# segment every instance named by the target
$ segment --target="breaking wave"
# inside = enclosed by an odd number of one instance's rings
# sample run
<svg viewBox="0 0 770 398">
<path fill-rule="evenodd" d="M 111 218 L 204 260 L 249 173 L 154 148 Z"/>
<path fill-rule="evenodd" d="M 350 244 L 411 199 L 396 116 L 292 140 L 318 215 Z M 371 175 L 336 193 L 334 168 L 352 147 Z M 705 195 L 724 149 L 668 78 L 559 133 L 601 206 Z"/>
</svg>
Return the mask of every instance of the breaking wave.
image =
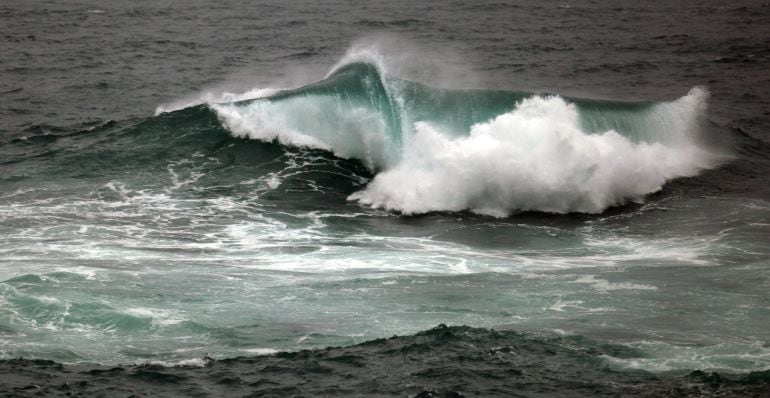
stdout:
<svg viewBox="0 0 770 398">
<path fill-rule="evenodd" d="M 509 91 L 435 88 L 387 74 L 381 64 L 347 56 L 352 61 L 336 66 L 325 79 L 296 89 L 271 92 L 253 99 L 210 105 L 224 126 L 236 136 L 331 151 L 338 157 L 358 159 L 376 175 L 365 188 L 349 196 L 349 200 L 410 215 L 436 211 L 468 211 L 501 217 L 520 211 L 599 213 L 612 206 L 643 200 L 644 196 L 660 189 L 670 179 L 693 175 L 720 162 L 726 155 L 704 145 L 708 91 L 696 86 L 685 96 L 669 102 L 618 102 Z"/>
</svg>

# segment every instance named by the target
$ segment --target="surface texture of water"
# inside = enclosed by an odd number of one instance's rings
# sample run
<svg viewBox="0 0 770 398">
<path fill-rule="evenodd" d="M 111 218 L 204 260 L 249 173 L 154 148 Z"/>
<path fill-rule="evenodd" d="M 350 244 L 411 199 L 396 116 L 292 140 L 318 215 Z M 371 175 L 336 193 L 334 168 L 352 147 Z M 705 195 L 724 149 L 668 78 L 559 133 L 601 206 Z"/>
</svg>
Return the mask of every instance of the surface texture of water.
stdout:
<svg viewBox="0 0 770 398">
<path fill-rule="evenodd" d="M 612 1 L 581 4 L 529 2 L 260 2 L 256 4 L 199 1 L 110 4 L 82 1 L 0 4 L 0 356 L 18 357 L 107 365 L 133 363 L 198 364 L 205 355 L 218 359 L 329 346 L 347 346 L 397 334 L 412 334 L 441 324 L 526 331 L 536 336 L 581 336 L 574 345 L 611 344 L 614 348 L 591 358 L 614 370 L 659 372 L 721 371 L 744 373 L 770 369 L 770 264 L 769 117 L 770 6 L 760 2 L 677 4 Z M 542 195 L 494 167 L 470 179 L 476 181 L 498 173 L 535 205 L 496 209 L 478 196 L 506 196 L 491 183 L 454 208 L 442 201 L 458 189 L 449 189 L 417 216 L 412 198 L 393 200 L 392 186 L 364 191 L 383 173 L 397 168 L 400 152 L 372 153 L 382 135 L 348 148 L 347 141 L 290 141 L 300 116 L 310 115 L 303 127 L 318 135 L 322 124 L 308 109 L 334 109 L 332 131 L 377 131 L 379 120 L 358 107 L 308 104 L 310 94 L 264 104 L 226 104 L 324 80 L 335 66 L 353 60 L 351 54 L 368 54 L 388 87 L 389 77 L 422 83 L 431 96 L 395 96 L 400 120 L 424 121 L 415 104 L 448 88 L 541 93 L 607 100 L 612 106 L 665 107 L 699 86 L 710 92 L 702 133 L 692 140 L 720 155 L 693 173 L 668 173 L 663 188 L 620 197 L 622 205 L 590 212 L 572 202 L 549 207 L 555 198 L 589 196 L 597 191 L 578 184 L 565 195 Z M 564 170 L 545 166 L 583 158 L 564 155 L 533 162 L 532 170 Z M 284 117 L 282 130 L 264 121 L 261 105 Z M 401 193 L 420 192 L 426 186 L 406 173 Z M 442 155 L 410 163 L 414 167 L 445 168 Z M 459 156 L 448 162 L 462 172 L 479 165 Z M 408 124 L 398 145 L 428 130 Z M 662 122 L 654 134 L 670 137 L 673 125 Z M 234 128 L 233 114 L 250 123 Z M 641 172 L 624 179 L 639 186 Z M 553 210 L 564 215 L 515 210 Z M 466 124 L 478 123 L 471 108 Z M 457 136 L 473 134 L 465 124 Z"/>
</svg>

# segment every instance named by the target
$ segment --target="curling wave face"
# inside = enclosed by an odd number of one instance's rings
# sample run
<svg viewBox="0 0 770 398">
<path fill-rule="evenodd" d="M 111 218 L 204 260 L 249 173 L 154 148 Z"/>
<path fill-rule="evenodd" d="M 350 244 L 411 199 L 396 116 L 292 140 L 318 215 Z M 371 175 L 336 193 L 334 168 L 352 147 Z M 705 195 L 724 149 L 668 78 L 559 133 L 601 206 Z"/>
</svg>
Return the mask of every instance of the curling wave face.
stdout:
<svg viewBox="0 0 770 398">
<path fill-rule="evenodd" d="M 676 101 L 657 103 L 629 103 L 580 99 L 509 91 L 440 89 L 386 75 L 376 63 L 352 62 L 339 66 L 324 81 L 257 99 L 211 105 L 225 127 L 236 136 L 331 151 L 339 157 L 358 159 L 377 175 L 365 188 L 348 197 L 369 206 L 410 214 L 438 211 L 464 211 L 501 217 L 520 211 L 600 213 L 609 207 L 643 199 L 645 195 L 659 190 L 669 179 L 693 175 L 720 162 L 726 156 L 701 144 L 708 128 L 705 118 L 708 92 L 698 86 Z"/>
</svg>

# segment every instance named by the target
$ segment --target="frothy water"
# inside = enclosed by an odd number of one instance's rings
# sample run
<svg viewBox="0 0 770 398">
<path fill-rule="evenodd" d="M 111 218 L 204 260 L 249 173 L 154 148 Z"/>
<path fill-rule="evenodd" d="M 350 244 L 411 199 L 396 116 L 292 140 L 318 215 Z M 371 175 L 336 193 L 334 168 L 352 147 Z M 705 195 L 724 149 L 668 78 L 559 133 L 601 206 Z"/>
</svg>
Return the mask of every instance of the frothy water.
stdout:
<svg viewBox="0 0 770 398">
<path fill-rule="evenodd" d="M 404 160 L 396 166 L 381 173 L 363 191 L 353 194 L 350 198 L 372 206 L 396 210 L 409 214 L 448 210 L 453 211 L 470 210 L 476 213 L 504 217 L 516 211 L 543 211 L 557 213 L 580 212 L 599 213 L 611 206 L 622 204 L 629 200 L 641 201 L 644 195 L 658 191 L 666 180 L 677 177 L 693 175 L 703 168 L 714 165 L 719 156 L 698 146 L 696 138 L 682 137 L 698 131 L 695 119 L 702 109 L 705 93 L 695 88 L 690 95 L 666 106 L 682 108 L 679 118 L 684 119 L 681 126 L 674 124 L 654 127 L 668 129 L 672 137 L 659 142 L 636 142 L 612 130 L 591 135 L 582 130 L 577 108 L 558 97 L 534 97 L 523 100 L 510 112 L 472 126 L 468 136 L 456 138 L 425 122 L 415 123 L 415 134 L 405 150 Z"/>
<path fill-rule="evenodd" d="M 621 102 L 498 90 L 440 88 L 396 76 L 387 61 L 350 53 L 322 80 L 300 88 L 210 95 L 159 107 L 156 116 L 10 141 L 0 149 L 5 156 L 0 203 L 0 325 L 1 355 L 108 364 L 140 362 L 204 366 L 204 355 L 219 358 L 358 343 L 380 337 L 419 332 L 440 323 L 524 330 L 539 335 L 578 335 L 631 347 L 638 354 L 604 358 L 612 368 L 658 371 L 700 368 L 742 372 L 770 368 L 765 329 L 768 320 L 767 269 L 770 205 L 763 199 L 736 200 L 719 194 L 715 180 L 728 179 L 718 166 L 738 155 L 714 144 L 714 136 L 735 134 L 706 120 L 708 92 L 698 86 L 683 97 L 666 102 Z"/>
</svg>

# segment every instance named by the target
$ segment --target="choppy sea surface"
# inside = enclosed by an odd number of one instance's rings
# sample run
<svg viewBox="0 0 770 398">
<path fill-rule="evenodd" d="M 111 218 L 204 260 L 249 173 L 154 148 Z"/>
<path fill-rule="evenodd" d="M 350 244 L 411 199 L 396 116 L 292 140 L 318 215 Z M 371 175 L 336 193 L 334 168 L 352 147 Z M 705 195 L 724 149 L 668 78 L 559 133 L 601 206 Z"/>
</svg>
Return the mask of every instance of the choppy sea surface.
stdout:
<svg viewBox="0 0 770 398">
<path fill-rule="evenodd" d="M 0 356 L 5 373 L 22 374 L 30 367 L 95 366 L 93 372 L 139 363 L 138 378 L 175 366 L 262 366 L 275 383 L 297 383 L 274 374 L 284 364 L 306 378 L 315 373 L 327 384 L 266 394 L 508 394 L 528 387 L 545 394 L 606 388 L 612 393 L 657 395 L 696 384 L 727 394 L 760 393 L 770 378 L 770 5 L 761 2 L 262 2 L 106 3 L 44 1 L 0 5 Z M 354 380 L 408 362 L 400 383 L 342 385 L 329 382 L 352 371 Z M 548 376 L 527 369 L 564 370 L 562 389 L 542 392 Z M 431 373 L 415 364 L 438 366 L 426 358 L 446 356 L 454 371 Z M 245 375 L 211 378 L 244 388 Z M 515 384 L 481 382 L 494 374 Z M 574 391 L 573 377 L 590 382 Z M 623 387 L 647 383 L 663 390 Z M 499 370 L 513 363 L 524 371 Z M 305 351 L 333 346 L 337 351 Z M 545 351 L 553 361 L 540 364 Z"/>
</svg>

